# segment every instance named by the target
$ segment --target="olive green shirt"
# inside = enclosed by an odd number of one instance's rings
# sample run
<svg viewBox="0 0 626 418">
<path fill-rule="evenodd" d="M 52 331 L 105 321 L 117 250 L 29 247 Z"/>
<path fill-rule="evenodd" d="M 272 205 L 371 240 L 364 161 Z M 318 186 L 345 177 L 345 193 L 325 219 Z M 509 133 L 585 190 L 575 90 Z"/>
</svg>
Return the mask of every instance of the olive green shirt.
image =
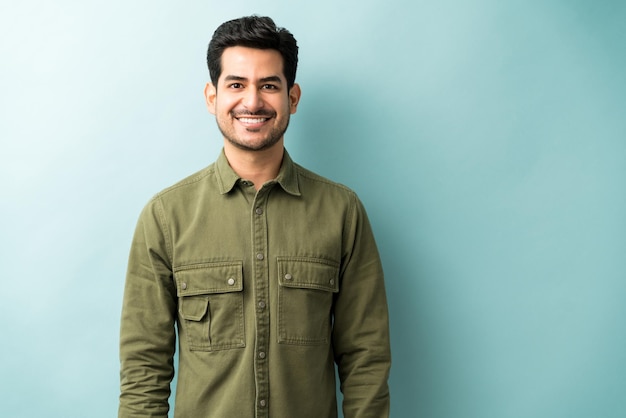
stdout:
<svg viewBox="0 0 626 418">
<path fill-rule="evenodd" d="M 121 389 L 119 417 L 167 417 L 171 381 L 174 375 L 174 356 L 178 332 L 179 361 L 174 413 L 176 418 L 337 418 L 335 362 L 344 397 L 343 411 L 346 418 L 388 418 L 390 354 L 387 308 L 381 264 L 366 212 L 354 192 L 294 164 L 286 152 L 278 177 L 257 191 L 252 183 L 241 178 L 230 168 L 224 152 L 214 164 L 156 195 L 144 208 L 136 229 L 130 253 L 121 320 Z"/>
</svg>

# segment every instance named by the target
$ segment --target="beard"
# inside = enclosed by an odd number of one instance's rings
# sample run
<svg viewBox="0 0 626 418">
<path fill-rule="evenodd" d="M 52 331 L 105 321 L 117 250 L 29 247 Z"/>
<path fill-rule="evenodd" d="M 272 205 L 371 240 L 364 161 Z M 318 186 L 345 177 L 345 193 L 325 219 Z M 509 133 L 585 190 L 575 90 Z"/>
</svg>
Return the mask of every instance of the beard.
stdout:
<svg viewBox="0 0 626 418">
<path fill-rule="evenodd" d="M 218 119 L 217 122 L 218 127 L 224 138 L 231 144 L 237 148 L 246 151 L 262 151 L 270 148 L 280 141 L 288 127 L 290 119 L 289 114 L 285 121 L 279 125 L 273 127 L 267 135 L 263 139 L 258 142 L 251 143 L 245 142 L 238 136 L 230 124 L 224 123 Z M 256 117 L 275 118 L 276 112 L 270 112 L 260 111 L 258 112 L 230 112 L 231 121 L 239 117 Z M 247 129 L 250 132 L 258 132 L 258 130 Z"/>
</svg>

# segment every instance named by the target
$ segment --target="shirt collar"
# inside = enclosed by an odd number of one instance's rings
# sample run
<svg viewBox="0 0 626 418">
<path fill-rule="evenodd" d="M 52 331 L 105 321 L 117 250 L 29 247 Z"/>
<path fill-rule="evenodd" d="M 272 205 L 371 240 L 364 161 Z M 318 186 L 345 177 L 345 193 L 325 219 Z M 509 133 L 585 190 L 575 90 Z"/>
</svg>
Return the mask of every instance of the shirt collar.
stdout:
<svg viewBox="0 0 626 418">
<path fill-rule="evenodd" d="M 283 159 L 279 173 L 276 180 L 286 192 L 292 195 L 297 196 L 301 195 L 299 188 L 298 176 L 298 172 L 295 164 L 289 155 L 286 149 L 284 151 Z"/>
<path fill-rule="evenodd" d="M 300 196 L 297 170 L 295 164 L 285 148 L 281 167 L 275 181 L 288 193 L 295 196 Z M 229 164 L 223 149 L 222 150 L 216 162 L 216 171 L 220 194 L 226 194 L 230 192 L 241 178 L 234 171 Z"/>
</svg>

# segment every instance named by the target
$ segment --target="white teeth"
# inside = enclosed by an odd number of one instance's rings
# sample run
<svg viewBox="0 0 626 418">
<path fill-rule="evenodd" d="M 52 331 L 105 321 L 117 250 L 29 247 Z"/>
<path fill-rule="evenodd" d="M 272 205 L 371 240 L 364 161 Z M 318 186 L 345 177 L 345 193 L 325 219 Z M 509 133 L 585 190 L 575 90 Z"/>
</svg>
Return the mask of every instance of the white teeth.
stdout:
<svg viewBox="0 0 626 418">
<path fill-rule="evenodd" d="M 267 120 L 264 118 L 239 118 L 239 121 L 243 123 L 247 123 L 252 124 L 265 122 Z"/>
</svg>

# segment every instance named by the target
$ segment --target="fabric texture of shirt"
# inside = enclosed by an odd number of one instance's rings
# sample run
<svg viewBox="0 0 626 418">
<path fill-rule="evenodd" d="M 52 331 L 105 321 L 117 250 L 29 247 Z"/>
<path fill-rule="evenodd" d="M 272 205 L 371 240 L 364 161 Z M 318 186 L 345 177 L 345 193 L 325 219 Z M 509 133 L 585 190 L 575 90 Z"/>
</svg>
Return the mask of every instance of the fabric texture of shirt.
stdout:
<svg viewBox="0 0 626 418">
<path fill-rule="evenodd" d="M 354 192 L 294 164 L 285 150 L 279 175 L 256 191 L 252 183 L 241 178 L 231 169 L 223 152 L 215 163 L 156 195 L 141 212 L 132 243 L 125 286 L 120 335 L 121 383 L 119 417 L 167 417 L 178 332 L 178 356 L 175 414 L 176 418 L 337 418 L 335 362 L 344 398 L 342 406 L 345 418 L 383 418 L 389 415 L 388 373 L 391 365 L 387 307 L 381 263 L 366 212 Z"/>
</svg>

